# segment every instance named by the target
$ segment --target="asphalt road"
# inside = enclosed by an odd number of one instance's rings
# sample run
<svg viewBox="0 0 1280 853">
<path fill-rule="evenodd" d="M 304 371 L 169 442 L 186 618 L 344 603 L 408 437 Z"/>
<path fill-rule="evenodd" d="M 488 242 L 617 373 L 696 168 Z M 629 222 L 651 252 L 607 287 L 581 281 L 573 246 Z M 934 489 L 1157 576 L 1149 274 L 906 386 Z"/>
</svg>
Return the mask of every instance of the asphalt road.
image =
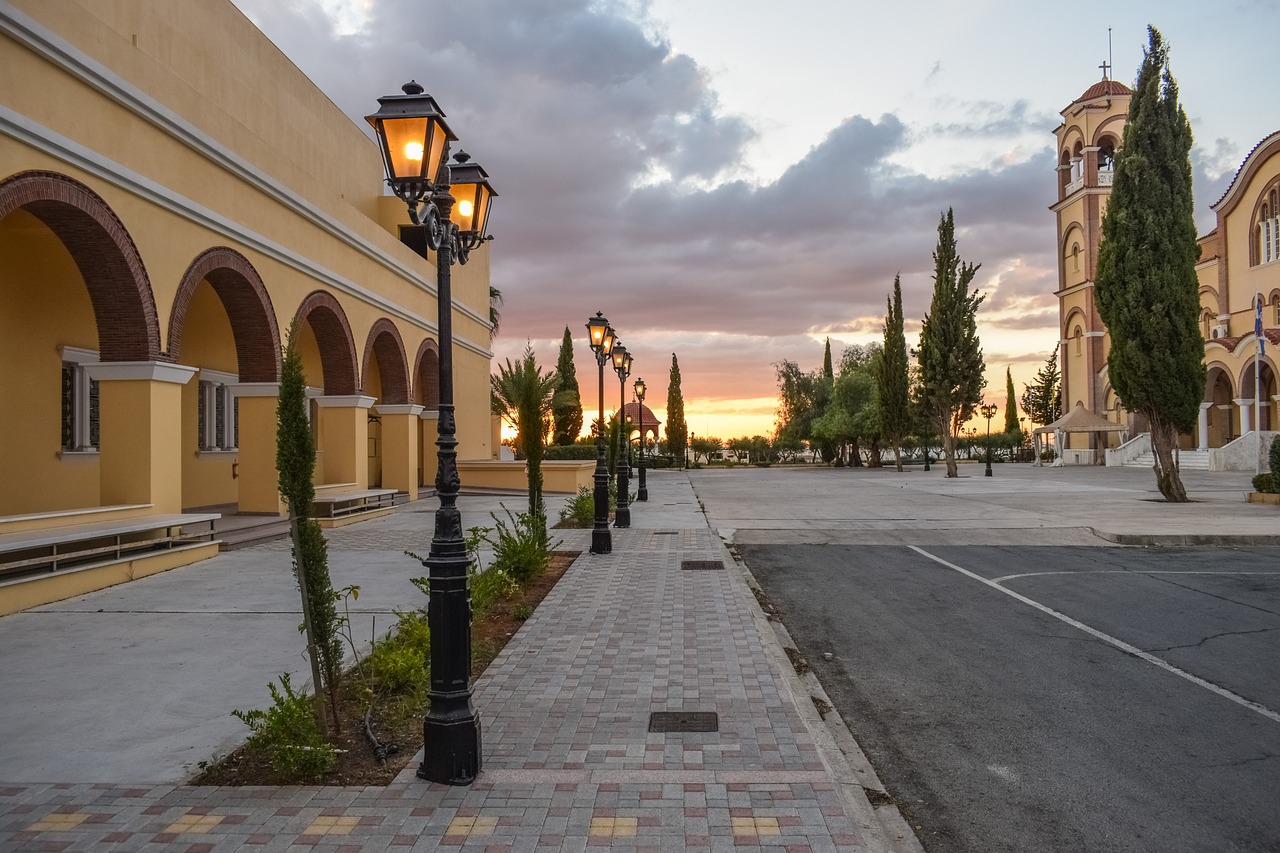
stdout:
<svg viewBox="0 0 1280 853">
<path fill-rule="evenodd" d="M 742 544 L 740 551 L 894 798 L 931 853 L 1006 851 L 1280 851 L 1280 549 L 1164 549 Z"/>
</svg>

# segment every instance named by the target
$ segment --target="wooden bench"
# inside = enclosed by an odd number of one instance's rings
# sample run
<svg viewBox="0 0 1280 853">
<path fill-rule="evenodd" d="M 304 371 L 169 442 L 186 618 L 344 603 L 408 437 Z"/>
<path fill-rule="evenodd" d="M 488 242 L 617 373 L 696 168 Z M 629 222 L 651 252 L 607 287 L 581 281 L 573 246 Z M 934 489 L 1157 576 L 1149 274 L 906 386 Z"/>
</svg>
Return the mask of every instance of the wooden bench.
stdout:
<svg viewBox="0 0 1280 853">
<path fill-rule="evenodd" d="M 0 534 L 0 581 L 19 576 L 51 572 L 87 563 L 120 560 L 140 552 L 166 550 L 202 540 L 212 542 L 215 536 L 214 522 L 222 516 L 217 513 L 189 513 L 146 516 L 21 532 Z"/>
<path fill-rule="evenodd" d="M 313 512 L 315 518 L 335 519 L 377 509 L 393 507 L 396 489 L 371 489 L 362 491 L 317 494 L 313 501 Z"/>
</svg>

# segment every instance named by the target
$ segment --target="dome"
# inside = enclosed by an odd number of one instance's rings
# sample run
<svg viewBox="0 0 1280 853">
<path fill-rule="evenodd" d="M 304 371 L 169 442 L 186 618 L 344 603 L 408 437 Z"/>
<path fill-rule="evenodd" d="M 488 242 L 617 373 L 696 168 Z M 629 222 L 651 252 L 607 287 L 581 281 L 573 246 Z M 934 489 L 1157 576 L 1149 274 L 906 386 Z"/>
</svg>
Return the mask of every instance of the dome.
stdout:
<svg viewBox="0 0 1280 853">
<path fill-rule="evenodd" d="M 1082 102 L 1104 97 L 1131 95 L 1133 90 L 1118 81 L 1109 79 L 1104 79 L 1090 86 L 1074 103 Z"/>
</svg>

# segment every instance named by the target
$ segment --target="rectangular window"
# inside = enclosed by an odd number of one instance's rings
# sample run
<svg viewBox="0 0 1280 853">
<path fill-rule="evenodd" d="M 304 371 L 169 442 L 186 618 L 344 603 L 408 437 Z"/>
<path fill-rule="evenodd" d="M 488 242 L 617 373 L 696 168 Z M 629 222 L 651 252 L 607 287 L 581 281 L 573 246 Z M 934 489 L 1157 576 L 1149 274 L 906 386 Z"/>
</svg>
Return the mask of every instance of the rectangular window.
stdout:
<svg viewBox="0 0 1280 853">
<path fill-rule="evenodd" d="M 97 452 L 99 444 L 99 383 L 88 376 L 86 366 L 98 363 L 98 352 L 63 345 L 62 349 L 61 390 L 61 428 L 60 443 L 62 452 Z"/>
<path fill-rule="evenodd" d="M 198 389 L 197 414 L 197 437 L 198 449 L 202 451 L 230 451 L 238 448 L 238 425 L 237 421 L 238 405 L 231 386 L 239 380 L 236 376 L 202 369 Z"/>
</svg>

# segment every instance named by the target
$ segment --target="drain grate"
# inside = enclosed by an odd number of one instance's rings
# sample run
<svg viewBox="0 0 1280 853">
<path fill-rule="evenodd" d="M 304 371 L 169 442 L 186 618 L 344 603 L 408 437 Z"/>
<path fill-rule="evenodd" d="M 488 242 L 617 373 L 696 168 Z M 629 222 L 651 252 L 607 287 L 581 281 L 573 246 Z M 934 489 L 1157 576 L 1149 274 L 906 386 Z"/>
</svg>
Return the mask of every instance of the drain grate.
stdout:
<svg viewBox="0 0 1280 853">
<path fill-rule="evenodd" d="M 653 535 L 662 536 L 671 536 L 678 535 L 678 531 L 668 530 L 658 530 L 653 532 Z"/>
<path fill-rule="evenodd" d="M 681 563 L 681 570 L 699 571 L 722 570 L 725 568 L 722 562 L 715 560 L 683 560 Z"/>
<path fill-rule="evenodd" d="M 649 723 L 649 732 L 660 733 L 701 732 L 719 732 L 718 712 L 669 711 L 651 713 Z"/>
</svg>

